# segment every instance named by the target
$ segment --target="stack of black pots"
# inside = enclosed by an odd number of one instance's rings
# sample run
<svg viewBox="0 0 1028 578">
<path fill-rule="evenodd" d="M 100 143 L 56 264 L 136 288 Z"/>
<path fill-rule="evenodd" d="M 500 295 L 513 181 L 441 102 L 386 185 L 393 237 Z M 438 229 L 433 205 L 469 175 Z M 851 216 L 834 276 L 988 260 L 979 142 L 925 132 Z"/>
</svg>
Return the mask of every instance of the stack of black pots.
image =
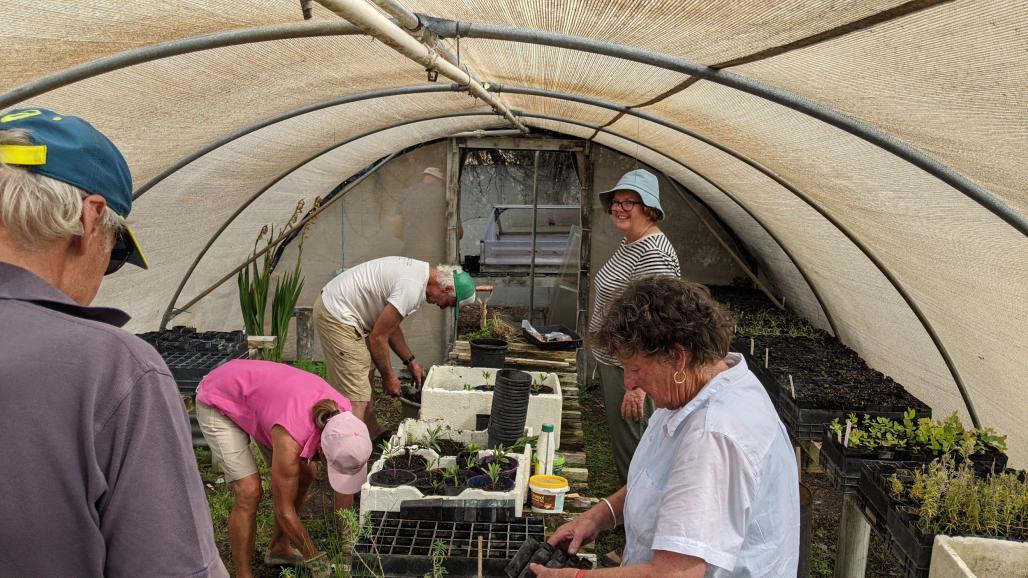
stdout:
<svg viewBox="0 0 1028 578">
<path fill-rule="evenodd" d="M 497 371 L 492 401 L 488 431 L 488 444 L 490 448 L 494 448 L 498 445 L 510 446 L 524 435 L 532 379 L 529 373 L 517 370 L 502 369 Z"/>
</svg>

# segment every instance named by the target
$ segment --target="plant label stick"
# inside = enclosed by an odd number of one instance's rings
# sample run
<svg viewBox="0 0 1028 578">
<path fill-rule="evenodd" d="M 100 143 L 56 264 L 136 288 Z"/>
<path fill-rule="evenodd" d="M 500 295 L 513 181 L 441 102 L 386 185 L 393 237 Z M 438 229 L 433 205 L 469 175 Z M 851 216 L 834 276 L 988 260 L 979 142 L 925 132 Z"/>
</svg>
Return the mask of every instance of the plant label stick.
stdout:
<svg viewBox="0 0 1028 578">
<path fill-rule="evenodd" d="M 843 441 L 843 446 L 848 448 L 848 442 L 850 435 L 852 424 L 853 423 L 847 420 L 847 423 Z"/>
<path fill-rule="evenodd" d="M 765 364 L 764 362 L 765 369 L 767 369 L 769 364 L 769 348 L 766 348 L 765 351 Z"/>
<path fill-rule="evenodd" d="M 754 353 L 754 339 L 755 338 L 751 337 L 750 342 L 750 355 L 752 356 Z"/>
<path fill-rule="evenodd" d="M 792 398 L 795 399 L 796 397 L 794 386 L 793 377 L 790 373 L 788 376 L 790 386 L 790 390 Z"/>
<path fill-rule="evenodd" d="M 482 544 L 483 539 L 482 536 L 478 536 L 478 541 L 477 564 L 477 572 L 478 578 L 483 578 L 483 567 Z"/>
</svg>

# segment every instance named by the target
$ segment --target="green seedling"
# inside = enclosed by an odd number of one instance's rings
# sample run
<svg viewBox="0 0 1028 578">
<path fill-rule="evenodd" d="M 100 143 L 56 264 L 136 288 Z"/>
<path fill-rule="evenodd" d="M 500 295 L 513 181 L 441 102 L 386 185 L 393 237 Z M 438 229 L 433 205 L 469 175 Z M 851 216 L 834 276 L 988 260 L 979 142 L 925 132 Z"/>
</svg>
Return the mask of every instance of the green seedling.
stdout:
<svg viewBox="0 0 1028 578">
<path fill-rule="evenodd" d="M 499 464 L 495 462 L 488 464 L 486 472 L 492 486 L 497 486 L 500 476 L 501 468 Z"/>
</svg>

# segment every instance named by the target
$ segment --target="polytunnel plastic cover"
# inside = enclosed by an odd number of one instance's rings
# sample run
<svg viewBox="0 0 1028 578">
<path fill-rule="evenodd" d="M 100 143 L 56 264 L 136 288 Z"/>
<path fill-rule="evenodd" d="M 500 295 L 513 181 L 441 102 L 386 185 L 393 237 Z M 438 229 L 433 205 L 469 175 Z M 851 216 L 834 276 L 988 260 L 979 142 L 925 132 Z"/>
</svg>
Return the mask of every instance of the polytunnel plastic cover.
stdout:
<svg viewBox="0 0 1028 578">
<path fill-rule="evenodd" d="M 707 203 L 760 261 L 790 306 L 824 328 L 829 314 L 842 340 L 932 405 L 937 415 L 965 411 L 953 377 L 959 374 L 983 424 L 1009 434 L 1013 463 L 1023 466 L 1028 456 L 1028 410 L 1022 401 L 1028 362 L 1028 242 L 1025 235 L 1028 132 L 1028 2 L 818 0 L 768 3 L 685 1 L 420 0 L 400 2 L 415 12 L 472 25 L 463 38 L 443 41 L 477 79 L 511 88 L 497 97 L 524 115 L 526 124 L 594 141 L 656 167 Z M 130 163 L 137 189 L 193 154 L 199 154 L 139 196 L 130 219 L 154 265 L 148 272 L 125 269 L 103 285 L 97 303 L 121 306 L 135 316 L 129 330 L 154 330 L 179 283 L 199 257 L 176 303 L 181 305 L 243 261 L 262 223 L 284 223 L 299 198 L 309 202 L 386 154 L 469 129 L 507 127 L 482 101 L 448 89 L 449 80 L 439 77 L 440 92 L 374 97 L 377 91 L 425 85 L 425 68 L 349 26 L 345 35 L 307 32 L 342 20 L 315 2 L 313 21 L 303 22 L 296 0 L 16 1 L 5 3 L 0 109 L 38 105 L 85 117 L 116 141 Z M 717 68 L 802 101 L 800 106 L 771 100 L 657 64 L 623 57 L 632 48 Z M 865 139 L 810 115 L 828 110 L 907 147 L 958 178 L 946 181 Z M 231 283 L 181 317 L 234 329 Z M 543 89 L 630 107 L 661 123 L 601 106 L 512 91 L 519 88 Z M 542 44 L 542 32 L 603 42 L 607 55 Z M 489 24 L 524 33 L 519 41 L 477 37 Z M 278 39 L 232 44 L 225 35 L 259 33 L 275 29 Z M 202 49 L 176 50 L 177 43 L 207 41 Z M 237 133 L 242 136 L 205 152 L 204 148 Z M 105 61 L 137 56 L 107 70 Z M 976 201 L 960 181 L 985 194 Z M 325 104 L 351 96 L 353 103 Z"/>
</svg>

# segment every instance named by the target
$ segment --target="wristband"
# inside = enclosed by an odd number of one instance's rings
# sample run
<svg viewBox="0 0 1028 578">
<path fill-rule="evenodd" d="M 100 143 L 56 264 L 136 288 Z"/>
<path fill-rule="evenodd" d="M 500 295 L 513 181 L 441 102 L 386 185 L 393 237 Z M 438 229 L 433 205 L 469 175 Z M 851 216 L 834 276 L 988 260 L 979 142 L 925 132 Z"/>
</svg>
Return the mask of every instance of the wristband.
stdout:
<svg viewBox="0 0 1028 578">
<path fill-rule="evenodd" d="M 403 361 L 403 366 L 408 366 L 415 360 L 415 356 L 412 354 L 409 358 Z"/>
<path fill-rule="evenodd" d="M 608 499 L 604 497 L 601 497 L 600 500 L 602 500 L 607 506 L 613 519 L 614 524 L 614 528 L 616 528 L 618 524 L 617 517 L 615 513 L 614 509 Z"/>
</svg>

